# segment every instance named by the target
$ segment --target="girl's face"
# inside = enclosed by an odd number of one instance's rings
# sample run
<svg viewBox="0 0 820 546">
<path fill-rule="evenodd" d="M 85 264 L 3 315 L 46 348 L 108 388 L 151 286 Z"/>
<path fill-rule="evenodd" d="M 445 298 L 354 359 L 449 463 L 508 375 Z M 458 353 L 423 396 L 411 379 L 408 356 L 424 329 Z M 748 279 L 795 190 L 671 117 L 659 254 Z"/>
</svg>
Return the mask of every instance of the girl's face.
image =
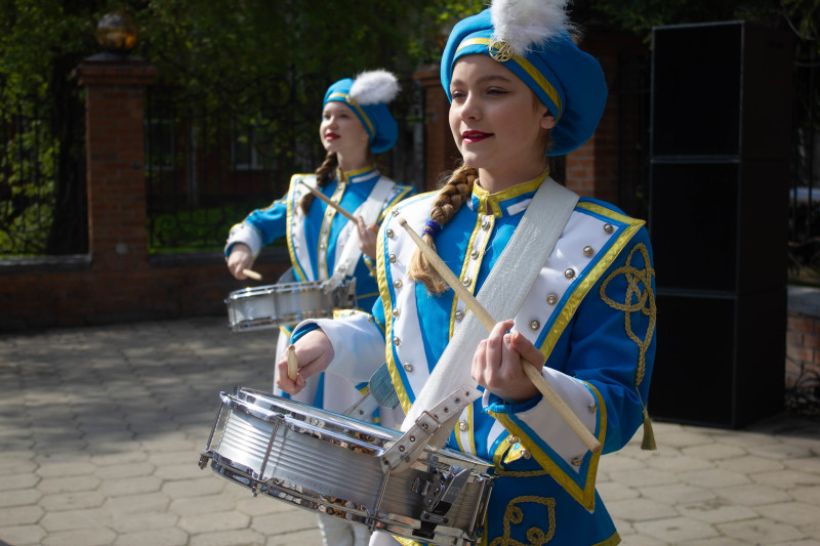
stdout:
<svg viewBox="0 0 820 546">
<path fill-rule="evenodd" d="M 556 124 L 554 118 L 528 87 L 515 75 L 499 63 L 484 55 L 471 55 L 458 60 L 454 68 L 450 91 L 452 95 L 449 117 L 451 131 L 466 165 L 485 170 L 497 177 L 516 172 L 523 166 L 544 162 L 546 132 Z"/>
<path fill-rule="evenodd" d="M 351 156 L 358 155 L 367 150 L 369 143 L 369 138 L 364 127 L 351 109 L 342 102 L 329 102 L 324 106 L 319 131 L 322 144 L 327 152 L 335 152 L 343 156 Z"/>
</svg>

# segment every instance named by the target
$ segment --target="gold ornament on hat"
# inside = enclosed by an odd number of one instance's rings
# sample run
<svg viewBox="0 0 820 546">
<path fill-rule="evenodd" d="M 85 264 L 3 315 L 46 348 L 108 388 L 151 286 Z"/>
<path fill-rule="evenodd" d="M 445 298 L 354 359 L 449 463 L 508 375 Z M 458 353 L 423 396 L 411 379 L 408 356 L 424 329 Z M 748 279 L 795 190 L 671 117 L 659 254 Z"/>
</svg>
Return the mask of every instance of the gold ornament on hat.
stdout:
<svg viewBox="0 0 820 546">
<path fill-rule="evenodd" d="M 511 44 L 505 40 L 493 38 L 488 47 L 488 52 L 491 58 L 499 62 L 507 62 L 513 57 L 514 53 Z"/>
</svg>

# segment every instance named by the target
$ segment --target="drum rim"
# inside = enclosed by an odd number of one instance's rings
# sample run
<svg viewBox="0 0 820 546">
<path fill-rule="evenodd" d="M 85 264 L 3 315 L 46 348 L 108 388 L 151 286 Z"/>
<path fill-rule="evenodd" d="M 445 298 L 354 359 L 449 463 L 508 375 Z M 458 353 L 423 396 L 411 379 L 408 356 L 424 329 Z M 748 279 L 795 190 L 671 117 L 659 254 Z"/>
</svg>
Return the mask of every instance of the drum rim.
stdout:
<svg viewBox="0 0 820 546">
<path fill-rule="evenodd" d="M 356 428 L 362 429 L 361 432 L 372 435 L 384 443 L 380 445 L 373 444 L 376 449 L 384 449 L 386 443 L 398 439 L 402 433 L 396 430 L 380 426 L 348 416 L 342 415 L 309 405 L 299 401 L 277 396 L 270 393 L 247 387 L 240 387 L 232 397 L 236 404 L 242 406 L 252 405 L 253 403 L 244 399 L 241 394 L 250 395 L 260 398 L 270 400 L 280 408 L 286 411 L 294 412 L 302 416 L 318 416 L 337 427 Z M 483 467 L 482 475 L 494 475 L 494 464 L 471 454 L 458 451 L 448 448 L 437 448 L 426 446 L 430 451 L 439 456 L 448 459 L 465 462 L 477 467 Z M 309 434 L 305 430 L 299 433 Z M 263 404 L 262 408 L 267 409 Z"/>
<path fill-rule="evenodd" d="M 279 283 L 274 284 L 249 287 L 236 290 L 230 292 L 226 302 L 238 299 L 280 293 L 298 293 L 313 290 L 321 290 L 324 283 L 316 281 L 309 281 L 305 282 Z"/>
</svg>

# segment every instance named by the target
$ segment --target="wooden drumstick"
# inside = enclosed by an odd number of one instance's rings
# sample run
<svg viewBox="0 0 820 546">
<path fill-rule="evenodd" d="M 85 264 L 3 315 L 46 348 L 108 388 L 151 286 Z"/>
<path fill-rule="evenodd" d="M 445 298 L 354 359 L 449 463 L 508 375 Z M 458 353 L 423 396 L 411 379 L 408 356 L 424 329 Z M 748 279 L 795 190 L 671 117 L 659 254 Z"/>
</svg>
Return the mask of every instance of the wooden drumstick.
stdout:
<svg viewBox="0 0 820 546">
<path fill-rule="evenodd" d="M 399 218 L 398 222 L 408 233 L 416 245 L 436 271 L 473 313 L 487 330 L 491 331 L 497 322 L 472 294 L 465 289 L 449 268 L 437 254 L 408 224 L 404 218 Z M 591 451 L 596 452 L 600 451 L 601 445 L 597 438 L 590 432 L 573 411 L 555 391 L 542 375 L 535 365 L 522 359 L 522 365 L 524 373 L 541 393 L 545 399 L 556 412 Z"/>
<path fill-rule="evenodd" d="M 291 381 L 295 381 L 298 373 L 298 360 L 295 351 L 295 345 L 289 345 L 287 355 L 287 360 L 288 368 L 287 373 L 288 377 Z"/>
<path fill-rule="evenodd" d="M 243 269 L 242 272 L 246 277 L 253 279 L 257 281 L 261 281 L 263 276 L 259 273 L 253 270 L 249 269 Z"/>
<path fill-rule="evenodd" d="M 306 187 L 317 197 L 328 205 L 353 222 L 357 222 L 356 217 L 338 204 L 333 201 L 325 196 L 322 192 L 315 188 L 311 186 L 302 180 L 298 181 Z"/>
</svg>

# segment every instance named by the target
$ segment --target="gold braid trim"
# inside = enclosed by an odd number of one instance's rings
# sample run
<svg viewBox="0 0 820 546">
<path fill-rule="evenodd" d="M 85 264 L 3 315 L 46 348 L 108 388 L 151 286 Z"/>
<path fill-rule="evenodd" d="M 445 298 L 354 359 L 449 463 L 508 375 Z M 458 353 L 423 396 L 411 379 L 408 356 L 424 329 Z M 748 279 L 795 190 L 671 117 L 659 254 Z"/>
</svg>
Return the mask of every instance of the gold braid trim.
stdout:
<svg viewBox="0 0 820 546">
<path fill-rule="evenodd" d="M 624 265 L 614 270 L 604 281 L 600 287 L 600 296 L 605 303 L 613 308 L 624 312 L 625 328 L 627 336 L 638 345 L 639 351 L 638 363 L 636 371 L 635 384 L 640 385 L 645 375 L 646 359 L 646 353 L 653 338 L 656 321 L 656 304 L 655 297 L 652 287 L 653 269 L 650 265 L 649 254 L 645 244 L 639 243 L 628 254 Z M 624 302 L 618 302 L 608 296 L 606 292 L 610 282 L 621 276 L 626 277 L 627 287 Z M 640 313 L 650 318 L 643 340 L 636 334 L 632 326 L 632 313 Z M 635 267 L 632 263 L 635 254 L 640 254 L 643 260 L 643 268 Z"/>
<path fill-rule="evenodd" d="M 556 523 L 555 508 L 556 502 L 554 498 L 546 498 L 534 496 L 520 496 L 512 499 L 507 506 L 503 518 L 503 536 L 495 538 L 490 542 L 488 546 L 541 546 L 550 542 L 554 538 Z M 530 527 L 526 532 L 528 543 L 523 543 L 511 538 L 511 525 L 520 525 L 524 519 L 524 511 L 517 505 L 529 503 L 539 504 L 545 507 L 547 512 L 546 522 L 547 526 L 546 530 L 536 527 Z"/>
</svg>

